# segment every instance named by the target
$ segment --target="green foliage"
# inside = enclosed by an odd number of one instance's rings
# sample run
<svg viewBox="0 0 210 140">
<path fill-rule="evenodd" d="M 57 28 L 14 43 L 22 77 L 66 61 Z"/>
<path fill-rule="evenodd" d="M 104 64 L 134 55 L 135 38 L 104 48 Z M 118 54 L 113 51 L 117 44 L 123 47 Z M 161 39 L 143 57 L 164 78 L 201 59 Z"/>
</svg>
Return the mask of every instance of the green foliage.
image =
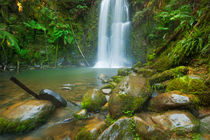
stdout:
<svg viewBox="0 0 210 140">
<path fill-rule="evenodd" d="M 169 55 L 173 60 L 175 65 L 186 64 L 192 57 L 197 55 L 201 53 L 205 54 L 207 51 L 209 47 L 209 42 L 206 43 L 204 42 L 205 38 L 204 39 L 206 32 L 207 34 L 206 29 L 194 29 L 194 32 L 188 33 L 186 34 L 184 38 L 177 43 L 175 47 Z M 208 37 L 209 39 L 209 34 Z M 208 28 L 207 30 L 209 30 Z"/>
<path fill-rule="evenodd" d="M 110 114 L 108 114 L 105 120 L 106 124 L 107 127 L 111 125 L 112 124 L 118 120 L 112 118 Z"/>
</svg>

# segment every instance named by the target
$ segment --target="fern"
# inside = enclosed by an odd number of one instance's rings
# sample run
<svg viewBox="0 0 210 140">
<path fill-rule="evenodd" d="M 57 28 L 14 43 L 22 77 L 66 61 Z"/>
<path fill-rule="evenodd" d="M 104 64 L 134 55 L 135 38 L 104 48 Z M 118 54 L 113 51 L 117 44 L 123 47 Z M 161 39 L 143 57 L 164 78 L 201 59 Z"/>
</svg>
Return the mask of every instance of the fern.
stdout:
<svg viewBox="0 0 210 140">
<path fill-rule="evenodd" d="M 21 50 L 18 44 L 18 40 L 16 39 L 14 35 L 4 30 L 0 30 L 0 39 L 3 39 L 3 41 L 6 40 L 9 47 L 12 46 L 10 47 L 14 47 L 14 48 L 18 54 L 19 54 Z"/>
</svg>

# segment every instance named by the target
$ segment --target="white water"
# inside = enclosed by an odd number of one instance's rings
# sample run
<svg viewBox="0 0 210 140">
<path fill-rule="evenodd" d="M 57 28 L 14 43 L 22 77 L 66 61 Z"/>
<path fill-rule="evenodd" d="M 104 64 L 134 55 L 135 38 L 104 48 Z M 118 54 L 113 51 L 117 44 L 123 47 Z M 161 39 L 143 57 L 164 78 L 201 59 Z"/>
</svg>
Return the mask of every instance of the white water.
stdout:
<svg viewBox="0 0 210 140">
<path fill-rule="evenodd" d="M 130 29 L 131 22 L 129 20 L 129 9 L 127 0 L 102 0 L 101 4 L 100 15 L 99 23 L 98 42 L 97 62 L 94 67 L 97 68 L 115 68 L 126 67 L 130 66 L 130 63 L 126 55 L 126 47 L 129 47 L 129 43 Z"/>
</svg>

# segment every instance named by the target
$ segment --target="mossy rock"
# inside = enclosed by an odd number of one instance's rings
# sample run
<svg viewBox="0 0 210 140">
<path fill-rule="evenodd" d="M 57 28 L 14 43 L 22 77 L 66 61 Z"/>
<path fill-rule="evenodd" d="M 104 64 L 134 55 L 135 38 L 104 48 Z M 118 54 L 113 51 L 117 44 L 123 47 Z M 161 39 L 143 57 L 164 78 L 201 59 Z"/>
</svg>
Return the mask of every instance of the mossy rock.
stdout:
<svg viewBox="0 0 210 140">
<path fill-rule="evenodd" d="M 133 140 L 135 136 L 135 134 L 133 130 L 132 119 L 130 118 L 124 117 L 122 117 L 119 119 L 111 125 L 106 129 L 104 131 L 97 139 L 98 140 L 112 140 L 110 139 L 119 140 Z"/>
<path fill-rule="evenodd" d="M 116 86 L 116 87 L 113 91 L 108 102 L 109 102 L 109 112 L 112 118 L 117 118 L 124 114 L 122 113 L 128 111 L 133 112 L 139 109 L 141 109 L 142 106 L 151 95 L 151 87 L 148 81 L 141 75 L 134 76 L 130 75 L 126 77 Z"/>
<path fill-rule="evenodd" d="M 144 77 L 149 77 L 155 74 L 157 72 L 155 70 L 151 69 L 143 68 L 139 68 L 137 71 L 138 74 L 143 74 Z"/>
<path fill-rule="evenodd" d="M 118 83 L 113 82 L 109 82 L 111 83 L 107 84 L 100 89 L 114 89 L 117 84 Z"/>
<path fill-rule="evenodd" d="M 155 69 L 159 71 L 164 71 L 171 68 L 173 64 L 173 60 L 169 58 L 168 58 L 167 54 L 166 54 L 162 56 L 157 59 L 151 67 L 153 69 Z"/>
<path fill-rule="evenodd" d="M 80 120 L 85 119 L 88 117 L 87 110 L 85 109 L 83 109 L 79 111 L 74 114 L 74 116 L 75 118 Z"/>
<path fill-rule="evenodd" d="M 198 78 L 187 76 L 183 76 L 185 77 L 177 78 L 169 82 L 166 89 L 166 92 L 174 90 L 179 90 L 185 93 L 186 94 L 191 94 L 195 95 L 199 98 L 200 102 L 200 105 L 204 105 L 206 106 L 210 105 L 210 88 L 205 85 L 204 81 Z"/>
<path fill-rule="evenodd" d="M 81 104 L 83 109 L 87 109 L 89 111 L 99 111 L 104 104 L 106 103 L 106 99 L 104 95 L 100 90 L 94 89 L 93 90 L 89 90 L 83 97 L 82 103 Z"/>
<path fill-rule="evenodd" d="M 139 61 L 134 65 L 133 66 L 131 69 L 135 72 L 137 72 L 137 71 L 141 66 L 142 68 L 142 65 L 140 61 Z"/>
<path fill-rule="evenodd" d="M 117 76 L 113 76 L 113 78 L 112 76 L 113 82 L 118 83 L 120 83 L 122 81 L 123 77 L 124 76 L 115 75 Z M 110 84 L 112 83 L 111 81 Z M 116 86 L 116 85 L 115 84 L 115 86 Z"/>
<path fill-rule="evenodd" d="M 177 77 L 179 77 L 185 75 L 186 75 L 189 70 L 188 67 L 182 66 L 180 66 L 169 70 L 167 70 L 161 73 L 158 73 L 154 75 L 150 78 L 149 79 L 151 85 L 153 85 L 155 83 L 160 83 L 168 80 L 173 79 Z"/>
<path fill-rule="evenodd" d="M 102 133 L 105 128 L 106 123 L 104 122 L 106 121 L 100 120 L 97 118 L 93 118 L 92 120 L 88 120 L 90 121 L 79 131 L 75 137 L 76 140 L 96 140 L 100 133 Z"/>
<path fill-rule="evenodd" d="M 119 69 L 118 70 L 118 76 L 126 76 L 130 74 L 131 70 L 130 68 L 121 68 Z"/>
<path fill-rule="evenodd" d="M 13 105 L 1 114 L 0 121 L 0 134 L 11 133 L 21 133 L 27 131 L 29 131 L 45 123 L 48 119 L 50 115 L 55 108 L 50 102 L 42 100 L 30 100 L 22 102 Z"/>
</svg>

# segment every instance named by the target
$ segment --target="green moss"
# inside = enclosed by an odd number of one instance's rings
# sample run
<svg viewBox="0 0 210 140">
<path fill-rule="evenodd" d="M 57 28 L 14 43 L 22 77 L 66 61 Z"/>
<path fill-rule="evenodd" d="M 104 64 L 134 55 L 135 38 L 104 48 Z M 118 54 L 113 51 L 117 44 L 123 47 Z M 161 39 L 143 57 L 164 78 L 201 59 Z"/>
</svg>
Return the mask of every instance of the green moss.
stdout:
<svg viewBox="0 0 210 140">
<path fill-rule="evenodd" d="M 106 99 L 104 95 L 103 95 L 101 91 L 97 90 L 91 90 L 87 92 L 83 97 L 83 99 L 81 104 L 83 109 L 87 109 L 89 111 L 96 111 L 100 110 L 102 106 L 106 103 Z"/>
<path fill-rule="evenodd" d="M 120 83 L 124 77 L 122 76 L 113 76 L 112 78 L 114 82 L 115 83 Z M 112 84 L 112 82 L 109 83 Z M 113 85 L 115 86 L 117 85 Z"/>
<path fill-rule="evenodd" d="M 81 111 L 77 112 L 73 115 L 76 119 L 80 120 L 85 119 L 88 117 L 87 112 L 87 110 L 86 109 L 82 109 L 84 110 L 79 110 Z M 84 112 L 83 113 L 83 111 L 84 111 Z"/>
<path fill-rule="evenodd" d="M 210 94 L 209 89 L 205 84 L 203 80 L 197 79 L 192 78 L 188 76 L 183 76 L 185 77 L 177 78 L 169 82 L 166 89 L 166 92 L 174 90 L 179 90 L 187 94 L 192 94 L 198 97 L 201 105 L 210 105 L 209 101 L 210 99 Z M 195 101 L 197 100 L 196 98 Z"/>
<path fill-rule="evenodd" d="M 76 140 L 93 140 L 93 137 L 91 133 L 84 128 L 80 130 L 75 137 Z"/>
<path fill-rule="evenodd" d="M 40 116 L 36 118 L 22 121 L 18 120 L 12 120 L 1 117 L 0 118 L 0 134 L 15 133 L 21 133 L 27 131 L 29 131 L 41 125 L 46 122 L 49 117 L 49 115 L 53 112 L 47 112 L 49 113 L 44 113 L 40 114 Z"/>
<path fill-rule="evenodd" d="M 139 61 L 134 65 L 133 65 L 132 69 L 134 72 L 138 72 L 137 71 L 141 66 L 142 68 L 142 65 L 140 61 Z"/>
<path fill-rule="evenodd" d="M 168 69 L 172 66 L 172 61 L 169 57 L 168 59 L 167 53 L 166 55 L 164 55 L 158 58 L 151 67 L 153 69 L 155 69 L 159 71 L 164 71 Z"/>
<path fill-rule="evenodd" d="M 167 70 L 161 73 L 158 73 L 152 76 L 149 80 L 151 85 L 153 85 L 155 83 L 160 83 L 165 81 L 168 80 L 178 77 L 185 75 L 189 71 L 188 67 L 182 66 L 180 66 L 169 70 Z"/>
<path fill-rule="evenodd" d="M 144 77 L 149 77 L 153 75 L 153 73 L 154 75 L 156 71 L 151 69 L 141 68 L 140 67 L 137 71 L 138 74 L 143 74 Z"/>
<path fill-rule="evenodd" d="M 117 84 L 116 82 L 109 82 L 109 84 L 107 84 L 100 89 L 114 89 Z M 122 80 L 120 78 L 117 80 Z"/>
<path fill-rule="evenodd" d="M 130 68 L 122 68 L 118 69 L 118 75 L 121 76 L 126 76 L 130 74 L 131 70 Z"/>
</svg>

